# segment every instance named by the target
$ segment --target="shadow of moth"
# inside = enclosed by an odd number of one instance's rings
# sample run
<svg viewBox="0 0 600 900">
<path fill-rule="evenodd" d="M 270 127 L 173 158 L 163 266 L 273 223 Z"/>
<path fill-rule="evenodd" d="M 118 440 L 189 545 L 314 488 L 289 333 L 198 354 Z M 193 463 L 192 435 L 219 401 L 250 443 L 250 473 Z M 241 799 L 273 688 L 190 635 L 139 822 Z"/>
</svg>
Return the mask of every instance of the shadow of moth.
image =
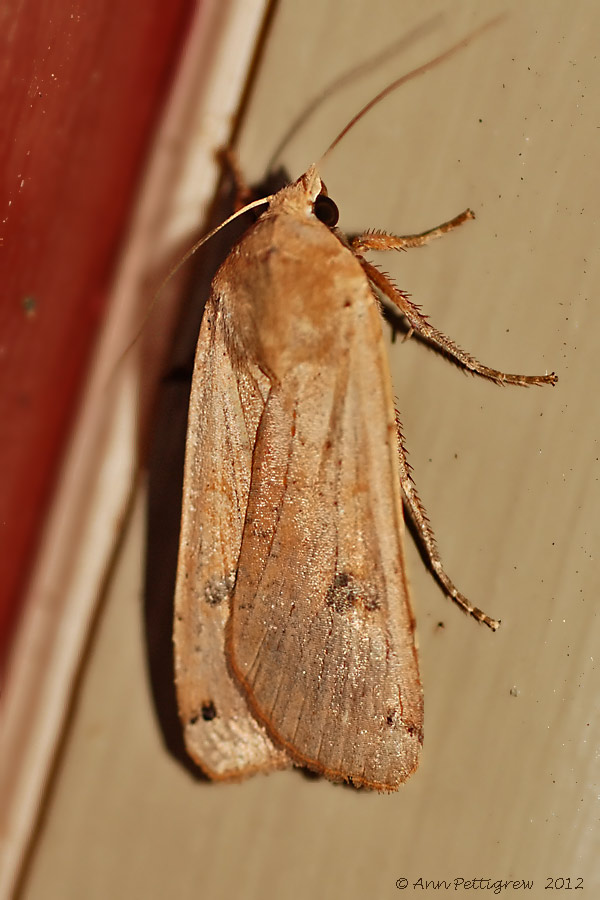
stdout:
<svg viewBox="0 0 600 900">
<path fill-rule="evenodd" d="M 433 572 L 452 599 L 474 618 L 494 629 L 499 625 L 459 593 L 443 570 L 431 529 L 409 473 L 394 402 L 376 290 L 400 311 L 413 331 L 466 369 L 500 384 L 555 384 L 556 375 L 512 376 L 482 365 L 430 325 L 411 300 L 363 256 L 368 251 L 420 246 L 474 217 L 469 210 L 427 233 L 401 237 L 373 231 L 350 240 L 337 227 L 337 211 L 314 165 L 295 182 L 263 201 L 269 205 L 230 253 L 214 278 L 199 335 L 189 410 L 174 628 L 177 697 L 187 751 L 211 778 L 228 780 L 298 764 L 337 780 L 380 790 L 396 790 L 417 767 L 423 734 L 423 700 L 403 546 L 403 503 L 419 534 Z"/>
</svg>

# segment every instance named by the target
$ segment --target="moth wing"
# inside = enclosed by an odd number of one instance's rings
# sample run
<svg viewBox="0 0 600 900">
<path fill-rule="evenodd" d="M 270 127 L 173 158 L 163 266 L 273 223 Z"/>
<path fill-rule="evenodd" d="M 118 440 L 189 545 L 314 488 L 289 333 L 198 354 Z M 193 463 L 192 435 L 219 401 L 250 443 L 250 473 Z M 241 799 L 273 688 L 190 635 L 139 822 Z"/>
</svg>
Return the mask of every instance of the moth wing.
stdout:
<svg viewBox="0 0 600 900">
<path fill-rule="evenodd" d="M 225 339 L 223 305 L 215 294 L 207 302 L 198 343 L 189 410 L 181 528 L 175 599 L 174 643 L 177 697 L 187 751 L 206 773 L 215 778 L 241 777 L 257 771 L 281 768 L 292 763 L 286 753 L 274 747 L 265 730 L 249 712 L 246 699 L 228 671 L 224 649 L 224 635 L 238 560 L 250 481 L 253 445 L 257 425 L 264 408 L 264 375 L 248 366 L 233 364 Z"/>
<path fill-rule="evenodd" d="M 331 777 L 384 790 L 397 788 L 417 766 L 422 734 L 422 697 L 402 545 L 403 523 L 398 470 L 395 415 L 378 311 L 365 278 L 358 277 L 354 286 L 356 315 L 333 360 L 314 359 L 295 368 L 293 374 L 271 388 L 258 428 L 247 511 L 227 643 L 232 668 L 246 690 L 252 710 L 293 759 Z"/>
</svg>

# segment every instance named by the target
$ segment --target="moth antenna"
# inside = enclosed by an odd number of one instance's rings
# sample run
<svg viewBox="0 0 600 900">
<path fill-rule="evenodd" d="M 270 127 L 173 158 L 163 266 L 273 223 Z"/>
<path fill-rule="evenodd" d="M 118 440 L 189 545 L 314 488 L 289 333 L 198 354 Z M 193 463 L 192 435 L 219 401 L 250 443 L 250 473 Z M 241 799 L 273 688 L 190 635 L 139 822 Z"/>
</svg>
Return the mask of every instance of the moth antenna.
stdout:
<svg viewBox="0 0 600 900">
<path fill-rule="evenodd" d="M 496 25 L 507 16 L 502 13 L 475 29 L 455 44 L 432 59 L 395 80 L 382 90 L 355 114 L 324 152 L 317 164 L 317 169 L 322 162 L 360 119 L 389 94 L 402 85 L 426 73 L 439 64 L 450 58 L 465 47 L 473 40 Z"/>
<path fill-rule="evenodd" d="M 304 125 L 330 97 L 345 87 L 383 64 L 392 57 L 397 55 L 412 43 L 431 31 L 439 25 L 443 18 L 443 14 L 436 14 L 414 28 L 409 32 L 372 56 L 333 79 L 330 83 L 311 99 L 287 129 L 274 150 L 266 167 L 267 172 L 272 171 L 284 150 Z"/>
<path fill-rule="evenodd" d="M 139 339 L 146 325 L 160 295 L 170 280 L 192 256 L 196 251 L 218 233 L 221 229 L 246 212 L 261 205 L 269 203 L 274 195 L 268 195 L 246 205 L 234 213 L 192 245 L 169 271 L 162 281 L 155 293 L 136 334 L 119 357 L 115 369 L 119 366 L 122 361 Z"/>
<path fill-rule="evenodd" d="M 254 201 L 244 206 L 231 215 L 216 227 L 192 245 L 170 270 L 162 282 L 155 295 L 155 299 L 162 291 L 168 282 L 191 257 L 197 250 L 211 239 L 223 228 L 240 216 L 252 209 L 264 204 L 268 204 L 272 199 L 274 195 L 272 194 Z"/>
</svg>

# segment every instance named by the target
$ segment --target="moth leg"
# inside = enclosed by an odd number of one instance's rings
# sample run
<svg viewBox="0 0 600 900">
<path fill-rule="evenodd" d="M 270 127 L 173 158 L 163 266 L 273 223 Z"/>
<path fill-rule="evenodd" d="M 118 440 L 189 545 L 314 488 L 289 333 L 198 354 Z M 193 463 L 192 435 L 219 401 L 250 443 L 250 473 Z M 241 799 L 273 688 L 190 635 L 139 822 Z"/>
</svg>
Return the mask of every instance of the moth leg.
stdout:
<svg viewBox="0 0 600 900">
<path fill-rule="evenodd" d="M 356 254 L 370 282 L 384 294 L 400 311 L 407 319 L 410 329 L 418 334 L 426 341 L 454 361 L 472 373 L 481 376 L 501 385 L 510 384 L 525 386 L 533 385 L 556 384 L 558 379 L 555 373 L 529 376 L 530 375 L 507 374 L 486 366 L 464 351 L 449 338 L 431 325 L 426 317 L 410 298 L 393 283 L 389 276 L 385 275 L 361 256 Z"/>
<path fill-rule="evenodd" d="M 423 246 L 433 240 L 438 238 L 456 228 L 469 219 L 474 219 L 475 216 L 471 209 L 467 209 L 452 219 L 438 226 L 418 234 L 400 236 L 389 234 L 383 231 L 370 231 L 354 236 L 350 243 L 353 250 L 359 253 L 369 250 L 379 251 L 392 250 L 403 250 Z"/>
<path fill-rule="evenodd" d="M 398 439 L 398 449 L 400 476 L 400 481 L 405 503 L 405 507 L 416 530 L 432 571 L 446 593 L 463 611 L 495 631 L 499 626 L 501 622 L 492 618 L 470 603 L 466 597 L 456 588 L 444 570 L 439 554 L 434 534 L 426 512 L 418 495 L 412 476 L 412 470 L 408 462 L 398 415 L 396 412 L 396 420 Z"/>
<path fill-rule="evenodd" d="M 235 210 L 236 212 L 255 198 L 253 190 L 248 184 L 244 176 L 236 153 L 232 147 L 226 147 L 218 151 L 218 158 L 223 168 L 224 172 L 232 178 L 235 191 Z"/>
</svg>

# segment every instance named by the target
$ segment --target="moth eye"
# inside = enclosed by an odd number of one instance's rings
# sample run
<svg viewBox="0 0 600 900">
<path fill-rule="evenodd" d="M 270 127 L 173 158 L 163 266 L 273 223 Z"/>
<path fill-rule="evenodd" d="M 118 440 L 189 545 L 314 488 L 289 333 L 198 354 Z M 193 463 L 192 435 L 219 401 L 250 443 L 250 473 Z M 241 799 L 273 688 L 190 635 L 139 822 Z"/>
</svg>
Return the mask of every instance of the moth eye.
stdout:
<svg viewBox="0 0 600 900">
<path fill-rule="evenodd" d="M 331 198 L 324 194 L 319 194 L 314 201 L 314 213 L 318 219 L 330 228 L 334 227 L 337 223 L 339 218 L 339 212 L 336 204 Z"/>
</svg>

